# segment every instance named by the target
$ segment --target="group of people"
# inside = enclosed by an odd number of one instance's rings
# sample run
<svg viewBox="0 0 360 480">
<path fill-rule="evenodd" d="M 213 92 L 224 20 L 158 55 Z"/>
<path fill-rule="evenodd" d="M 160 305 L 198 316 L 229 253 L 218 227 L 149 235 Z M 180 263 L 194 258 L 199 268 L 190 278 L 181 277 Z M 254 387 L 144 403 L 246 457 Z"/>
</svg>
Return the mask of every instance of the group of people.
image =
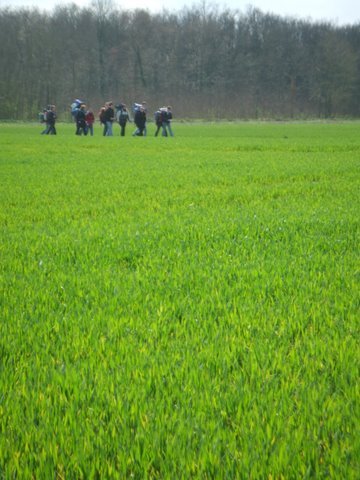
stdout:
<svg viewBox="0 0 360 480">
<path fill-rule="evenodd" d="M 136 127 L 132 135 L 135 136 L 147 136 L 147 104 L 144 100 L 142 103 L 134 103 L 133 106 L 134 119 L 132 120 L 126 105 L 122 103 L 119 104 L 114 107 L 112 102 L 107 102 L 100 110 L 98 115 L 101 123 L 104 126 L 103 131 L 103 136 L 113 136 L 113 131 L 112 126 L 115 121 L 120 125 L 120 135 L 125 136 L 127 122 L 134 123 Z M 171 106 L 159 108 L 154 115 L 157 129 L 154 136 L 158 136 L 160 129 L 162 129 L 162 136 L 174 136 L 171 126 L 172 114 L 172 110 Z"/>
<path fill-rule="evenodd" d="M 75 134 L 80 136 L 83 134 L 86 136 L 89 132 L 92 137 L 94 132 L 93 126 L 95 121 L 95 117 L 93 112 L 91 109 L 87 109 L 87 107 L 85 103 L 78 99 L 77 98 L 71 106 L 71 114 L 76 125 L 76 129 Z"/>
<path fill-rule="evenodd" d="M 127 123 L 134 123 L 136 127 L 132 134 L 134 136 L 147 136 L 147 104 L 144 100 L 142 103 L 134 103 L 132 108 L 134 116 L 133 121 L 125 103 L 120 103 L 114 106 L 113 102 L 108 101 L 99 109 L 98 116 L 100 122 L 103 127 L 103 136 L 113 136 L 113 123 L 116 122 L 120 125 L 120 135 L 125 137 L 126 127 Z M 95 117 L 93 111 L 87 108 L 85 102 L 77 98 L 71 106 L 71 113 L 76 124 L 76 135 L 88 134 L 93 135 L 94 129 Z M 156 127 L 155 137 L 162 129 L 162 136 L 174 136 L 171 126 L 172 116 L 172 108 L 170 106 L 159 108 L 154 115 Z"/>
<path fill-rule="evenodd" d="M 99 120 L 103 127 L 103 136 L 113 136 L 113 122 L 116 121 L 120 124 L 120 135 L 125 137 L 125 131 L 127 123 L 131 121 L 129 113 L 125 104 L 119 104 L 114 107 L 112 102 L 107 102 L 100 110 L 98 114 Z"/>
<path fill-rule="evenodd" d="M 167 136 L 169 135 L 173 137 L 174 135 L 171 126 L 172 114 L 172 110 L 171 106 L 166 106 L 168 107 L 162 107 L 156 111 L 154 115 L 157 128 L 156 133 L 155 131 L 155 136 L 158 136 L 160 130 L 162 129 L 162 136 Z"/>
</svg>

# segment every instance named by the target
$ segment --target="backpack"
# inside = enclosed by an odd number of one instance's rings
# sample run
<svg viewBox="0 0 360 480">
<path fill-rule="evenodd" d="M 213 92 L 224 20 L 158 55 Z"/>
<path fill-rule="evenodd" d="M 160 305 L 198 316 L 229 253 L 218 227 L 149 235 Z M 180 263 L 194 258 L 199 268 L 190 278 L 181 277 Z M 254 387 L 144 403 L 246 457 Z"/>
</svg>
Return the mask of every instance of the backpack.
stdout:
<svg viewBox="0 0 360 480">
<path fill-rule="evenodd" d="M 105 124 L 105 111 L 101 111 L 99 114 L 99 117 L 100 123 Z"/>
<path fill-rule="evenodd" d="M 125 110 L 120 110 L 118 113 L 117 117 L 118 123 L 124 125 L 128 121 L 129 117 L 128 112 Z"/>
<path fill-rule="evenodd" d="M 72 115 L 75 120 L 77 119 L 77 115 L 79 111 L 81 105 L 85 103 L 79 99 L 76 99 L 71 105 L 71 113 Z"/>
<path fill-rule="evenodd" d="M 80 105 L 85 104 L 85 102 L 79 99 L 75 99 L 73 103 L 71 105 L 71 111 L 72 111 L 80 107 Z"/>
<path fill-rule="evenodd" d="M 162 123 L 163 118 L 162 117 L 162 112 L 160 109 L 156 111 L 154 115 L 154 118 L 156 125 L 161 125 Z"/>
</svg>

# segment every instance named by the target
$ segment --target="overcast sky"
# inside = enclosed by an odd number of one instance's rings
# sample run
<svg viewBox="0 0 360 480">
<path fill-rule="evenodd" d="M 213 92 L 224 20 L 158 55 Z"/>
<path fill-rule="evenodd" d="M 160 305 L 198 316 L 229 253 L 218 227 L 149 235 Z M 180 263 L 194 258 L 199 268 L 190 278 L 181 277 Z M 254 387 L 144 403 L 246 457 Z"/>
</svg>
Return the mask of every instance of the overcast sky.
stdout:
<svg viewBox="0 0 360 480">
<path fill-rule="evenodd" d="M 264 12 L 271 12 L 283 16 L 288 16 L 305 19 L 311 19 L 317 21 L 322 20 L 331 21 L 338 25 L 360 23 L 360 0 L 247 0 L 205 0 L 209 5 L 213 4 L 217 5 L 221 10 L 225 6 L 231 9 L 245 12 L 249 5 L 257 7 Z M 129 10 L 136 8 L 143 8 L 147 9 L 151 12 L 158 12 L 164 9 L 172 11 L 181 9 L 184 6 L 190 7 L 194 4 L 199 4 L 198 0 L 114 0 L 114 4 L 118 5 L 124 9 Z M 63 4 L 75 3 L 81 6 L 88 6 L 92 0 L 57 0 L 53 1 L 45 0 L 0 0 L 0 7 L 10 6 L 14 7 L 25 6 L 37 6 L 41 9 L 52 10 L 53 6 Z"/>
</svg>

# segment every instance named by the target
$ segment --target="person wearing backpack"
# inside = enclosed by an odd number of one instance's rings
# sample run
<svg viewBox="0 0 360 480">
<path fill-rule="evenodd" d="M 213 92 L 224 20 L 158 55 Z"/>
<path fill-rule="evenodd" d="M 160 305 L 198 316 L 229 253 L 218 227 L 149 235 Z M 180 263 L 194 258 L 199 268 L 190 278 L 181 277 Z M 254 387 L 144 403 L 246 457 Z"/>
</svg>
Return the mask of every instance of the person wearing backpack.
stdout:
<svg viewBox="0 0 360 480">
<path fill-rule="evenodd" d="M 57 114 L 56 116 L 56 109 L 55 105 L 51 105 L 47 112 L 46 117 L 46 122 L 48 127 L 46 133 L 47 134 L 55 135 L 57 134 L 55 126 Z"/>
<path fill-rule="evenodd" d="M 162 130 L 162 136 L 167 136 L 167 134 L 166 130 L 163 125 L 164 111 L 165 113 L 166 109 L 165 107 L 161 107 L 156 111 L 154 115 L 155 123 L 157 127 L 155 134 L 156 138 L 158 135 L 161 128 Z"/>
<path fill-rule="evenodd" d="M 133 105 L 134 119 L 135 124 L 135 120 L 136 114 L 141 111 L 141 115 L 137 115 L 139 119 L 143 114 L 145 117 L 145 122 L 141 130 L 141 136 L 146 136 L 147 134 L 146 118 L 147 112 L 147 102 L 145 101 L 140 102 L 142 103 L 136 103 L 136 101 Z M 134 135 L 138 135 L 139 134 L 134 132 L 133 136 Z"/>
<path fill-rule="evenodd" d="M 84 102 L 83 101 L 79 99 L 75 99 L 73 103 L 72 103 L 70 107 L 71 109 L 71 114 L 74 122 L 76 123 L 77 119 L 77 115 L 80 108 L 83 103 L 84 105 Z"/>
<path fill-rule="evenodd" d="M 86 107 L 85 105 L 81 105 L 77 114 L 76 119 L 76 127 L 77 125 L 76 134 L 81 136 L 83 133 L 86 137 L 87 133 L 86 116 Z"/>
<path fill-rule="evenodd" d="M 135 124 L 137 128 L 136 129 L 133 133 L 132 135 L 135 136 L 145 136 L 146 122 L 146 113 L 143 107 L 139 107 L 141 108 L 135 112 L 134 121 Z"/>
<path fill-rule="evenodd" d="M 170 106 L 168 106 L 165 111 L 163 115 L 163 121 L 162 123 L 164 131 L 170 135 L 172 137 L 174 137 L 174 134 L 171 127 L 171 121 L 173 117 L 172 114 L 172 107 Z"/>
<path fill-rule="evenodd" d="M 125 104 L 123 104 L 119 110 L 118 109 L 116 117 L 121 129 L 120 134 L 120 136 L 125 136 L 125 132 L 127 121 L 131 122 L 130 116 Z"/>
</svg>

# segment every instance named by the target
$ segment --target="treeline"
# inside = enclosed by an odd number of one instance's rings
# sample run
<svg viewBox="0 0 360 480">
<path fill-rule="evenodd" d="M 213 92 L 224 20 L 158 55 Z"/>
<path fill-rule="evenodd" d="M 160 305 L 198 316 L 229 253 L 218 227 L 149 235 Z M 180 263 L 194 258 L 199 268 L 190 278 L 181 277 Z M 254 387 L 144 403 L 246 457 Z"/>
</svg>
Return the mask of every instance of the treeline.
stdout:
<svg viewBox="0 0 360 480">
<path fill-rule="evenodd" d="M 164 104 L 172 104 L 176 118 L 305 118 L 341 116 L 360 117 L 360 25 L 338 26 L 323 22 L 319 23 L 267 14 L 250 7 L 245 13 L 209 6 L 205 3 L 173 13 L 164 10 L 161 14 L 152 14 L 145 10 L 124 11 L 115 8 L 110 0 L 95 0 L 90 8 L 81 8 L 73 4 L 58 6 L 49 14 L 35 9 L 0 9 L 0 119 L 34 119 L 41 108 L 47 104 L 55 104 L 61 116 L 69 115 L 69 105 L 75 97 L 84 98 L 95 111 L 106 100 L 129 102 L 146 100 L 151 111 Z"/>
</svg>

